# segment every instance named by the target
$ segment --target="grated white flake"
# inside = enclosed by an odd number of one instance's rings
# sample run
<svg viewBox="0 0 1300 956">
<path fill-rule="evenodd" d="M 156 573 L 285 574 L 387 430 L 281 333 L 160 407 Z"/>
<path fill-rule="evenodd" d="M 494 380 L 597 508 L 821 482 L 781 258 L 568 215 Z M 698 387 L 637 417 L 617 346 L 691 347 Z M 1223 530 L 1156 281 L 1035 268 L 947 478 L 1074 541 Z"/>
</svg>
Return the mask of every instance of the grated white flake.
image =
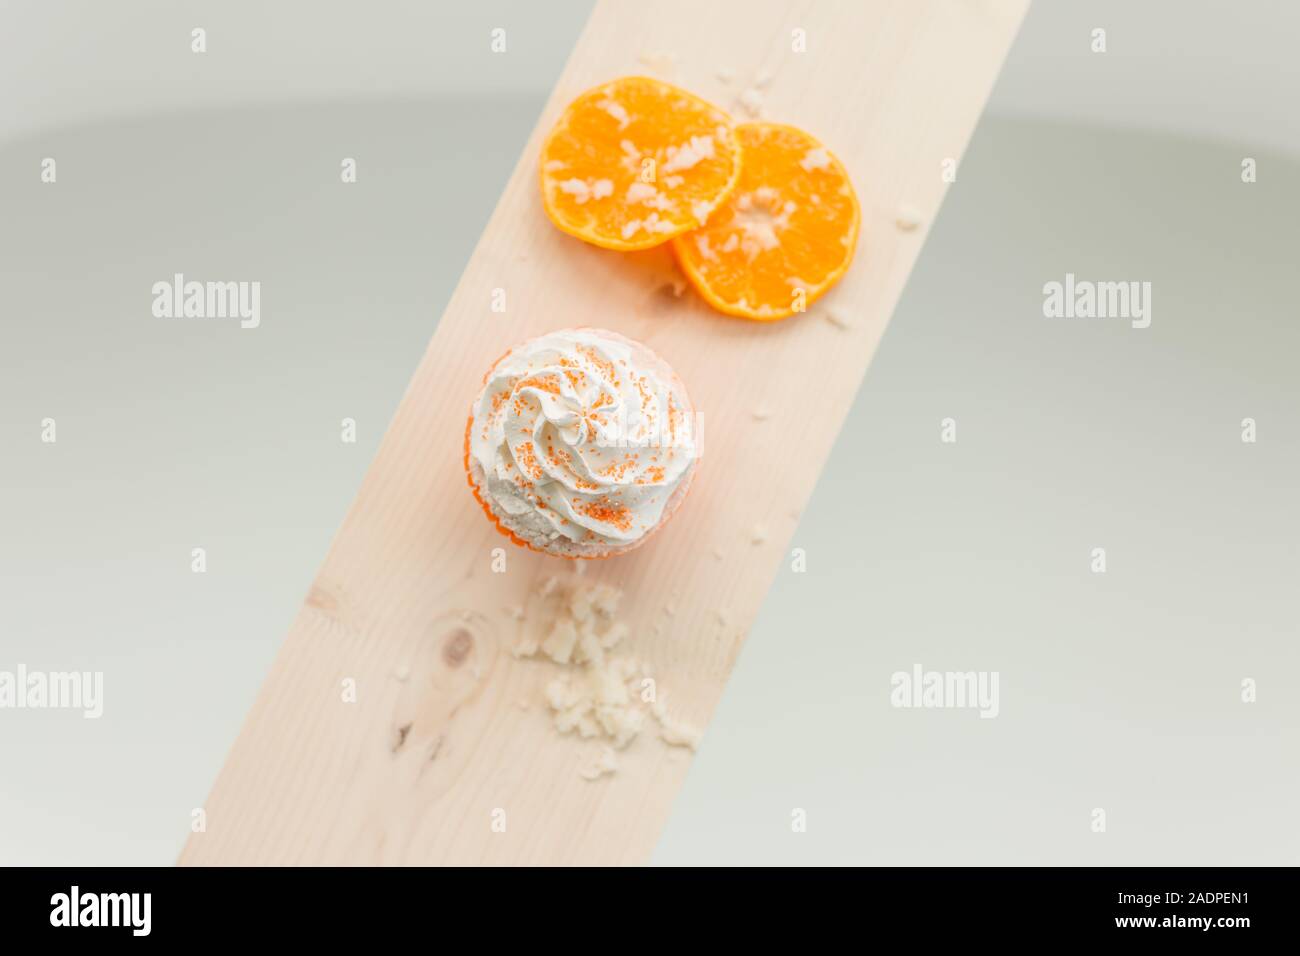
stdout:
<svg viewBox="0 0 1300 956">
<path fill-rule="evenodd" d="M 400 682 L 404 682 L 410 677 L 410 668 L 406 665 L 398 665 L 394 670 L 393 674 L 394 678 Z"/>
<path fill-rule="evenodd" d="M 714 139 L 709 136 L 692 136 L 689 142 L 679 147 L 669 145 L 666 150 L 667 158 L 660 168 L 662 173 L 671 173 L 692 168 L 703 160 L 711 158 L 715 155 Z"/>
<path fill-rule="evenodd" d="M 735 76 L 734 71 L 728 68 L 720 68 L 715 71 L 715 77 L 724 84 L 729 84 L 734 80 Z"/>
<path fill-rule="evenodd" d="M 915 207 L 908 204 L 901 204 L 898 210 L 895 221 L 897 227 L 904 231 L 911 231 L 917 228 L 923 222 L 923 217 L 920 211 Z"/>
<path fill-rule="evenodd" d="M 578 641 L 578 632 L 573 621 L 562 619 L 555 621 L 548 636 L 542 643 L 541 648 L 552 660 L 558 663 L 567 663 L 572 659 L 573 653 Z"/>
<path fill-rule="evenodd" d="M 576 203 L 582 205 L 592 199 L 600 199 L 611 195 L 613 191 L 613 184 L 611 180 L 603 179 L 590 182 L 575 178 L 570 178 L 559 183 L 558 187 L 561 192 L 573 196 Z"/>
<path fill-rule="evenodd" d="M 544 597 L 550 596 L 559 586 L 559 580 L 556 576 L 551 576 L 542 583 L 539 588 L 539 594 Z"/>
<path fill-rule="evenodd" d="M 544 641 L 525 642 L 515 649 L 539 651 L 561 668 L 559 674 L 545 686 L 544 697 L 558 732 L 601 742 L 605 746 L 596 760 L 579 769 L 580 774 L 591 781 L 618 769 L 616 750 L 626 747 L 639 733 L 650 712 L 640 696 L 640 682 L 646 675 L 641 664 L 631 656 L 611 657 L 608 651 L 628 638 L 629 628 L 615 618 L 622 595 L 618 589 L 603 583 L 586 584 L 574 575 L 563 582 L 553 579 L 548 593 L 557 592 L 556 612 Z M 674 746 L 694 746 L 698 733 L 660 717 L 660 737 Z"/>
<path fill-rule="evenodd" d="M 668 714 L 665 700 L 660 696 L 652 706 L 652 712 L 660 727 L 660 737 L 669 744 L 675 746 L 687 747 L 693 750 L 697 748 L 701 734 L 698 730 L 671 718 Z"/>
<path fill-rule="evenodd" d="M 676 75 L 678 60 L 675 54 L 664 52 L 641 53 L 638 57 L 638 61 L 649 68 L 654 72 L 666 78 L 671 78 Z"/>
<path fill-rule="evenodd" d="M 598 757 L 593 763 L 579 771 L 580 776 L 590 781 L 594 781 L 607 774 L 613 774 L 619 767 L 616 752 L 611 747 L 604 747 Z"/>
<path fill-rule="evenodd" d="M 692 216 L 700 223 L 706 222 L 713 209 L 712 204 L 706 201 L 700 200 L 692 203 Z"/>
<path fill-rule="evenodd" d="M 619 103 L 611 98 L 605 98 L 596 105 L 619 123 L 619 130 L 626 128 L 630 121 L 629 115 L 624 107 Z"/>
<path fill-rule="evenodd" d="M 753 118 L 760 118 L 763 112 L 764 100 L 762 93 L 757 89 L 750 87 L 740 93 L 739 104 L 748 115 Z"/>
<path fill-rule="evenodd" d="M 765 89 L 771 82 L 774 78 L 774 74 L 768 70 L 762 70 L 756 76 L 752 85 L 758 89 Z"/>
<path fill-rule="evenodd" d="M 744 245 L 747 260 L 752 261 L 760 252 L 778 247 L 780 243 L 777 235 L 777 231 L 772 222 L 760 220 L 742 221 L 742 225 L 745 233 Z M 728 240 L 736 238 L 736 234 L 732 233 Z M 724 245 L 724 251 L 728 251 Z"/>
<path fill-rule="evenodd" d="M 574 587 L 569 594 L 568 609 L 574 621 L 581 625 L 590 621 L 592 613 L 592 604 L 591 591 L 586 588 Z"/>
<path fill-rule="evenodd" d="M 829 154 L 824 148 L 818 147 L 808 151 L 800 161 L 800 166 L 807 171 L 811 171 L 828 167 L 831 161 Z"/>
<path fill-rule="evenodd" d="M 636 675 L 634 663 L 626 659 L 604 659 L 589 661 L 582 669 L 568 673 L 552 681 L 546 688 L 548 702 L 555 713 L 555 725 L 561 733 L 576 732 L 583 737 L 606 737 L 619 749 L 624 747 L 639 733 L 645 714 L 638 706 L 628 684 Z"/>
<path fill-rule="evenodd" d="M 833 306 L 826 310 L 825 315 L 826 319 L 833 325 L 841 329 L 848 329 L 852 327 L 853 323 L 853 317 L 841 307 Z"/>
<path fill-rule="evenodd" d="M 617 611 L 621 596 L 621 592 L 608 584 L 597 584 L 592 591 L 590 599 L 591 605 L 598 614 L 606 618 L 612 618 Z"/>
<path fill-rule="evenodd" d="M 767 540 L 768 532 L 764 525 L 759 524 L 754 526 L 751 530 L 750 534 L 751 544 L 758 545 L 763 543 Z"/>
<path fill-rule="evenodd" d="M 767 421 L 771 416 L 770 410 L 763 406 L 755 408 L 752 412 L 752 417 L 757 421 Z"/>
<path fill-rule="evenodd" d="M 514 646 L 511 651 L 512 655 L 517 659 L 536 656 L 540 646 L 536 640 L 525 640 Z"/>
<path fill-rule="evenodd" d="M 715 548 L 712 552 L 713 557 L 717 560 L 721 561 L 725 559 L 725 553 L 719 548 Z"/>
<path fill-rule="evenodd" d="M 701 735 L 699 731 L 676 722 L 660 722 L 660 737 L 667 743 L 674 746 L 686 747 L 692 750 L 697 750 Z"/>
<path fill-rule="evenodd" d="M 576 203 L 580 205 L 586 203 L 590 197 L 590 188 L 584 180 L 572 178 L 561 182 L 557 185 L 561 192 L 574 197 Z"/>
<path fill-rule="evenodd" d="M 658 195 L 658 190 L 652 185 L 637 181 L 628 186 L 625 197 L 625 201 L 629 203 L 644 202 L 652 199 Z"/>
</svg>

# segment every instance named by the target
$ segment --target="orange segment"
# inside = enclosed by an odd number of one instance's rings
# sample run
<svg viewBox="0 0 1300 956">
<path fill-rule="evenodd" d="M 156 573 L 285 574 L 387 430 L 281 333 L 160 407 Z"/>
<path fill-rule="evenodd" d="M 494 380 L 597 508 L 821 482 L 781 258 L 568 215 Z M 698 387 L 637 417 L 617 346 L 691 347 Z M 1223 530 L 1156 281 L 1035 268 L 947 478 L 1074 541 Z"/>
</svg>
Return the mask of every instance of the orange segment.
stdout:
<svg viewBox="0 0 1300 956">
<path fill-rule="evenodd" d="M 736 126 L 743 157 L 740 182 L 730 197 L 700 230 L 674 239 L 673 248 L 691 283 L 712 306 L 728 314 L 759 320 L 773 320 L 790 316 L 822 295 L 843 276 L 852 260 L 859 232 L 859 206 L 849 178 L 841 163 L 817 140 L 797 128 L 769 123 L 750 123 Z"/>
<path fill-rule="evenodd" d="M 645 77 L 627 77 L 587 91 L 569 105 L 543 145 L 541 160 L 541 186 L 546 213 L 560 230 L 611 250 L 638 250 L 662 244 L 677 235 L 700 227 L 737 184 L 740 162 L 732 121 L 723 111 L 675 86 Z"/>
</svg>

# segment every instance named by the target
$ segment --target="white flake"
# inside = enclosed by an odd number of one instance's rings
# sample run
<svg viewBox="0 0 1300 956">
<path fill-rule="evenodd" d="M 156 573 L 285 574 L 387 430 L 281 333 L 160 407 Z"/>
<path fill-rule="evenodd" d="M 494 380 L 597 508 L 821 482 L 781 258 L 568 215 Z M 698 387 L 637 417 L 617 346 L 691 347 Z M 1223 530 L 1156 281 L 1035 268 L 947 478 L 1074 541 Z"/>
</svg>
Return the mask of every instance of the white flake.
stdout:
<svg viewBox="0 0 1300 956">
<path fill-rule="evenodd" d="M 811 171 L 828 167 L 831 161 L 829 154 L 824 148 L 818 147 L 819 148 L 810 149 L 800 161 L 800 166 L 807 171 Z"/>
<path fill-rule="evenodd" d="M 663 173 L 671 173 L 692 168 L 703 160 L 711 158 L 715 155 L 715 147 L 713 138 L 708 136 L 692 136 L 687 144 L 677 147 L 671 145 L 666 148 L 667 158 L 660 168 Z"/>
<path fill-rule="evenodd" d="M 624 107 L 619 103 L 611 98 L 607 98 L 597 103 L 597 106 L 604 111 L 618 122 L 620 130 L 626 128 L 630 121 L 629 115 Z"/>
</svg>

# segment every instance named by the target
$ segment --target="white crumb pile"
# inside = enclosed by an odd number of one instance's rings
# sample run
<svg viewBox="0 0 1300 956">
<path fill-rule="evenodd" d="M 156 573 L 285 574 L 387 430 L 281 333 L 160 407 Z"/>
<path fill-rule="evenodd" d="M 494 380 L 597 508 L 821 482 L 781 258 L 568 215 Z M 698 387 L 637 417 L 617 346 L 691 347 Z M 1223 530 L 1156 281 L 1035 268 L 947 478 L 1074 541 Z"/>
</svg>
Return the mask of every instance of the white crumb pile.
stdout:
<svg viewBox="0 0 1300 956">
<path fill-rule="evenodd" d="M 639 736 L 648 714 L 659 724 L 659 736 L 670 745 L 696 748 L 700 735 L 697 730 L 669 718 L 661 693 L 642 693 L 654 685 L 634 657 L 613 655 L 613 650 L 628 637 L 628 626 L 615 618 L 622 593 L 609 585 L 598 583 L 589 584 L 575 577 L 566 582 L 550 577 L 539 590 L 541 597 L 554 603 L 554 614 L 543 636 L 522 641 L 512 651 L 516 657 L 543 656 L 563 668 L 563 672 L 548 683 L 544 692 L 556 729 L 563 734 L 572 733 L 604 744 L 598 757 L 578 773 L 591 781 L 618 770 L 617 753 Z"/>
</svg>

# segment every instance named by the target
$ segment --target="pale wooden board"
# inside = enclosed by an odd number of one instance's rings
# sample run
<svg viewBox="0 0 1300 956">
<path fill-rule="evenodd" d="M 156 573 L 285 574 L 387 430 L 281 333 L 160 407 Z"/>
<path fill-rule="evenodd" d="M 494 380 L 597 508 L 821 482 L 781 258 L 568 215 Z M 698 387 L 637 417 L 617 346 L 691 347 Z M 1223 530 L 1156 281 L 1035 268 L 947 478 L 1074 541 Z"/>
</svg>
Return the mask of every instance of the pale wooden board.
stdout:
<svg viewBox="0 0 1300 956">
<path fill-rule="evenodd" d="M 506 611 L 570 563 L 516 549 L 492 529 L 466 488 L 460 448 L 467 409 L 486 368 L 511 345 L 542 332 L 575 324 L 608 327 L 648 344 L 675 365 L 705 418 L 705 449 L 696 486 L 674 521 L 638 553 L 589 565 L 588 580 L 607 580 L 626 591 L 623 619 L 633 626 L 630 648 L 654 673 L 675 717 L 706 725 L 761 600 L 786 558 L 789 541 L 944 194 L 941 161 L 961 156 L 1028 0 L 879 0 L 844 3 L 737 0 L 603 3 L 595 9 L 430 343 L 375 460 L 205 806 L 207 830 L 189 837 L 182 864 L 470 863 L 633 863 L 647 860 L 689 766 L 689 754 L 645 733 L 623 754 L 619 773 L 592 784 L 576 773 L 598 748 L 554 732 L 540 696 L 555 667 L 510 656 L 521 626 Z M 766 72 L 764 118 L 801 125 L 826 143 L 850 169 L 863 206 L 863 230 L 856 262 L 842 285 L 804 315 L 766 326 L 715 314 L 692 296 L 671 294 L 672 265 L 660 251 L 628 256 L 591 248 L 553 229 L 539 206 L 536 158 L 542 135 L 573 95 L 610 77 L 654 71 L 637 59 L 656 52 L 676 55 L 678 82 L 741 117 L 736 94 Z M 904 233 L 894 224 L 903 203 L 923 213 L 923 227 Z M 474 638 L 467 658 L 456 665 L 446 649 L 462 628 Z M 856 316 L 851 328 L 840 329 L 823 318 L 830 303 Z M 508 313 L 490 311 L 492 289 L 507 289 Z M 491 551 L 508 549 L 507 573 L 491 573 Z M 794 28 L 806 30 L 807 53 L 790 51 Z M 342 701 L 344 679 L 356 680 L 357 702 Z M 409 724 L 409 735 L 395 753 L 396 728 Z M 491 827 L 497 809 L 505 811 L 505 833 Z M 715 74 L 732 70 L 739 81 L 728 87 Z M 763 544 L 750 541 L 756 524 L 767 529 Z M 752 414 L 760 406 L 776 413 L 761 423 Z"/>
</svg>

